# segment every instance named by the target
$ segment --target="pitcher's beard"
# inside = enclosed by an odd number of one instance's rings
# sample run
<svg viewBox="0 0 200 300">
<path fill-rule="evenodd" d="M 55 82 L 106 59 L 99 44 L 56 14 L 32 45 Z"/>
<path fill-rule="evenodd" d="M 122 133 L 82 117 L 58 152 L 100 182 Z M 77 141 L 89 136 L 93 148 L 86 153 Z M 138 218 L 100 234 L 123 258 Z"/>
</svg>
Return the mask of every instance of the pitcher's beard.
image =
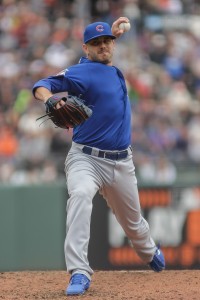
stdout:
<svg viewBox="0 0 200 300">
<path fill-rule="evenodd" d="M 103 63 L 110 63 L 111 61 L 111 57 L 110 53 L 109 56 L 107 52 L 107 54 L 103 53 L 102 54 L 101 56 L 100 54 L 101 59 Z"/>
<path fill-rule="evenodd" d="M 112 63 L 112 55 L 106 55 L 103 53 L 98 53 L 98 55 L 96 54 L 92 54 L 88 55 L 88 58 L 92 60 L 93 61 L 94 61 L 107 65 Z"/>
<path fill-rule="evenodd" d="M 104 55 L 102 56 L 98 58 L 97 57 L 97 61 L 101 62 L 102 64 L 106 64 L 106 65 L 111 63 L 111 59 L 110 56 Z"/>
<path fill-rule="evenodd" d="M 106 65 L 110 63 L 110 60 L 102 60 L 100 61 L 101 63 Z"/>
</svg>

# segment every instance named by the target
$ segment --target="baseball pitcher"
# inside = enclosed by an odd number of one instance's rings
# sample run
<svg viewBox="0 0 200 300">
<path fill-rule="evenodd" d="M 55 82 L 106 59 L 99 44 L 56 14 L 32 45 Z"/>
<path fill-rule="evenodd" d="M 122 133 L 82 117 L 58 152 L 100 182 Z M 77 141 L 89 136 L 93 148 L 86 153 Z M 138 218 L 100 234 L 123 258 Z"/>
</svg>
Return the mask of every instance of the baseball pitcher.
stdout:
<svg viewBox="0 0 200 300">
<path fill-rule="evenodd" d="M 88 247 L 90 236 L 90 223 L 94 197 L 97 191 L 101 193 L 122 227 L 133 246 L 133 249 L 150 268 L 157 272 L 162 271 L 165 267 L 165 260 L 162 252 L 156 245 L 151 236 L 148 223 L 141 214 L 137 183 L 133 161 L 131 143 L 131 109 L 124 77 L 122 73 L 112 62 L 116 38 L 125 32 L 122 28 L 127 28 L 131 26 L 120 26 L 121 23 L 130 23 L 126 17 L 121 17 L 114 22 L 111 28 L 108 23 L 98 22 L 90 24 L 86 27 L 83 36 L 83 44 L 82 48 L 85 56 L 81 58 L 78 64 L 70 66 L 61 74 L 42 79 L 35 83 L 33 90 L 35 98 L 44 102 L 46 109 L 46 114 L 58 127 L 65 128 L 73 127 L 72 145 L 65 162 L 66 179 L 69 197 L 67 204 L 66 236 L 64 249 L 67 269 L 71 276 L 70 281 L 66 290 L 66 295 L 81 295 L 89 288 L 93 272 L 88 260 Z M 69 96 L 60 99 L 55 94 L 65 91 Z M 75 96 L 75 102 L 70 101 Z"/>
</svg>

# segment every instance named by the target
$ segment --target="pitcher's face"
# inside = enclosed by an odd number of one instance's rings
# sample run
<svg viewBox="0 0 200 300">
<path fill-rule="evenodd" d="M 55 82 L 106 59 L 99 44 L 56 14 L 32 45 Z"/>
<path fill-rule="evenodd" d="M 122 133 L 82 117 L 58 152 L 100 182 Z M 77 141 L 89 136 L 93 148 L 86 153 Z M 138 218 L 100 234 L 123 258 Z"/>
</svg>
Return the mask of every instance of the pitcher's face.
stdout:
<svg viewBox="0 0 200 300">
<path fill-rule="evenodd" d="M 83 44 L 83 49 L 86 54 L 88 59 L 92 61 L 96 61 L 107 65 L 112 65 L 112 60 L 114 49 L 115 43 L 114 39 L 111 38 L 106 36 L 102 36 L 94 39 L 85 44 Z"/>
</svg>

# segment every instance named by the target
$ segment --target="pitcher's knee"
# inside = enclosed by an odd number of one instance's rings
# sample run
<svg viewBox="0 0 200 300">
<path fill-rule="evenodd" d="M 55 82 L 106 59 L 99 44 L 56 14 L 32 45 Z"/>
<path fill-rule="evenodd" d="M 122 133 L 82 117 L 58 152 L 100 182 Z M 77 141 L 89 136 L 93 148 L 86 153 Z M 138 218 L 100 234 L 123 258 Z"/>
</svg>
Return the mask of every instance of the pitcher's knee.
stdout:
<svg viewBox="0 0 200 300">
<path fill-rule="evenodd" d="M 86 188 L 82 186 L 77 186 L 72 192 L 71 190 L 70 196 L 71 198 L 75 198 L 80 200 L 89 201 L 93 198 L 94 193 L 91 188 Z"/>
</svg>

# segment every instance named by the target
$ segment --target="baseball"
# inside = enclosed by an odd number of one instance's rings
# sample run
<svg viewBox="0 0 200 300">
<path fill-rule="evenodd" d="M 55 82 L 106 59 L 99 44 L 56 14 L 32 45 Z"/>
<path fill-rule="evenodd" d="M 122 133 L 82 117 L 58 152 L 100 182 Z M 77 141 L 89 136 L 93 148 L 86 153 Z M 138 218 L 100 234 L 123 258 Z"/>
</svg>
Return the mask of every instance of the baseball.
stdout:
<svg viewBox="0 0 200 300">
<path fill-rule="evenodd" d="M 131 27 L 130 23 L 128 23 L 122 22 L 124 23 L 120 23 L 119 28 L 123 30 L 125 32 L 129 31 Z"/>
</svg>

